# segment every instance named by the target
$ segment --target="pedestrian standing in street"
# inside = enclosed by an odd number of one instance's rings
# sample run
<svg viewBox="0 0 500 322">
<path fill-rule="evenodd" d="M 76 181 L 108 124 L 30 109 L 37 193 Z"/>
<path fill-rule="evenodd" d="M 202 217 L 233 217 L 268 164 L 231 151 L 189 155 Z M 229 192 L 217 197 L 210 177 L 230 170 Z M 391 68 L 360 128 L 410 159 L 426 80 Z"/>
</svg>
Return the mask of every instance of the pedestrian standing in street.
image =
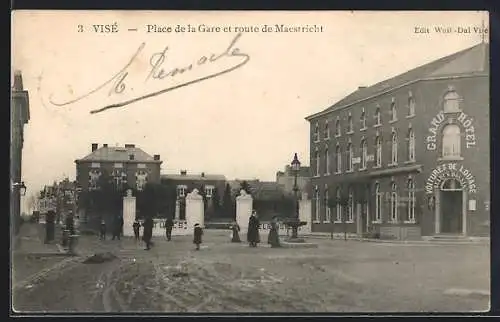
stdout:
<svg viewBox="0 0 500 322">
<path fill-rule="evenodd" d="M 168 241 L 171 241 L 172 230 L 174 225 L 174 223 L 171 217 L 170 216 L 166 219 L 165 223 L 166 235 Z"/>
<path fill-rule="evenodd" d="M 146 245 L 146 249 L 144 250 L 150 250 L 151 246 L 152 242 L 151 244 L 153 225 L 154 225 L 152 217 L 150 217 L 148 216 L 145 220 L 143 224 L 144 229 L 143 232 L 143 239 Z"/>
<path fill-rule="evenodd" d="M 115 240 L 116 237 L 119 241 L 120 240 L 122 225 L 122 221 L 120 220 L 120 216 L 116 216 L 113 223 L 113 233 L 112 240 Z"/>
<path fill-rule="evenodd" d="M 250 247 L 257 247 L 257 245 L 260 241 L 259 230 L 260 222 L 255 211 L 253 211 L 251 217 L 250 215 L 249 221 L 247 235 L 247 240 L 249 244 Z"/>
<path fill-rule="evenodd" d="M 106 240 L 106 223 L 104 219 L 101 220 L 100 229 L 100 240 Z"/>
<path fill-rule="evenodd" d="M 239 235 L 240 230 L 240 226 L 238 225 L 236 221 L 234 221 L 231 227 L 232 232 L 231 241 L 232 242 L 236 243 L 240 243 L 241 241 Z"/>
<path fill-rule="evenodd" d="M 135 239 L 135 241 L 140 241 L 140 226 L 141 226 L 138 220 L 136 219 L 133 224 L 133 228 Z"/>
<path fill-rule="evenodd" d="M 203 231 L 199 224 L 197 222 L 194 226 L 194 238 L 193 242 L 196 246 L 196 250 L 200 250 L 200 244 L 202 243 L 202 239 Z"/>
<path fill-rule="evenodd" d="M 279 238 L 279 226 L 278 221 L 276 216 L 275 215 L 272 219 L 271 226 L 268 236 L 268 244 L 270 244 L 272 248 L 281 247 L 281 246 Z"/>
</svg>

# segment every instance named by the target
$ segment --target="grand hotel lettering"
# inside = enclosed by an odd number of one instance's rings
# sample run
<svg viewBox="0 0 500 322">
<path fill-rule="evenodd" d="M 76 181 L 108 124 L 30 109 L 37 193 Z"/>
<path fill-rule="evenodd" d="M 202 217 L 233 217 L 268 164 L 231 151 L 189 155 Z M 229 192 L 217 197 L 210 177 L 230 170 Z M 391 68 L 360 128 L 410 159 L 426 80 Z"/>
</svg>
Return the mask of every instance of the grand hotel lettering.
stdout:
<svg viewBox="0 0 500 322">
<path fill-rule="evenodd" d="M 462 112 L 456 117 L 457 123 L 461 124 L 465 129 L 465 136 L 466 148 L 472 147 L 476 145 L 475 129 L 472 125 L 473 119 L 466 114 Z M 426 139 L 427 145 L 427 150 L 436 150 L 437 146 L 437 134 L 440 126 L 445 120 L 445 116 L 443 110 L 434 117 L 430 123 L 432 125 L 429 128 L 430 135 L 428 135 Z M 448 122 L 452 123 L 453 121 L 450 117 Z"/>
<path fill-rule="evenodd" d="M 448 164 L 443 164 L 437 167 L 433 170 L 428 178 L 425 187 L 426 194 L 430 194 L 434 193 L 435 189 L 440 187 L 440 184 L 444 181 L 450 178 L 453 178 L 458 180 L 464 189 L 467 188 L 469 194 L 477 193 L 477 188 L 474 177 L 470 171 L 461 165 L 460 166 L 456 163 L 446 163 Z"/>
</svg>

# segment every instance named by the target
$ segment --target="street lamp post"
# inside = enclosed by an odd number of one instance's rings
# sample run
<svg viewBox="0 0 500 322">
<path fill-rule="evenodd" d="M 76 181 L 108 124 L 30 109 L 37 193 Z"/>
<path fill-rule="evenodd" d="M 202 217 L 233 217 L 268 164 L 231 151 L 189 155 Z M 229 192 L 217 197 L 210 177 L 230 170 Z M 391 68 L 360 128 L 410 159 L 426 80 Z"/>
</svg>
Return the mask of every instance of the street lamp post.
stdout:
<svg viewBox="0 0 500 322">
<path fill-rule="evenodd" d="M 297 153 L 295 153 L 294 158 L 291 163 L 291 170 L 293 171 L 294 177 L 294 186 L 293 188 L 295 200 L 295 215 L 296 221 L 300 221 L 299 218 L 299 209 L 298 190 L 297 179 L 300 168 L 301 163 L 298 159 Z M 292 239 L 294 239 L 298 238 L 298 225 L 293 225 L 292 228 Z"/>
</svg>

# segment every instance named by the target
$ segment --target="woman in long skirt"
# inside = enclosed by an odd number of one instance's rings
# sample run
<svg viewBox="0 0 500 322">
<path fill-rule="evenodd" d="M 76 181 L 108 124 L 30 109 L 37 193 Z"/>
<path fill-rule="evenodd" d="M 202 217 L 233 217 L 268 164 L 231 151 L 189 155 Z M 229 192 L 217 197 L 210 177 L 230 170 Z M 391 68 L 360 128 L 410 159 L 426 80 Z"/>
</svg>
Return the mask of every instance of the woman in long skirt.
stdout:
<svg viewBox="0 0 500 322">
<path fill-rule="evenodd" d="M 233 242 L 237 243 L 241 242 L 239 235 L 240 228 L 238 224 L 235 222 L 234 222 L 231 227 L 232 233 L 232 237 L 231 242 Z"/>
<path fill-rule="evenodd" d="M 280 247 L 279 234 L 279 229 L 278 222 L 276 217 L 273 217 L 271 224 L 271 228 L 268 235 L 268 244 L 270 244 L 272 248 L 279 247 Z"/>
</svg>

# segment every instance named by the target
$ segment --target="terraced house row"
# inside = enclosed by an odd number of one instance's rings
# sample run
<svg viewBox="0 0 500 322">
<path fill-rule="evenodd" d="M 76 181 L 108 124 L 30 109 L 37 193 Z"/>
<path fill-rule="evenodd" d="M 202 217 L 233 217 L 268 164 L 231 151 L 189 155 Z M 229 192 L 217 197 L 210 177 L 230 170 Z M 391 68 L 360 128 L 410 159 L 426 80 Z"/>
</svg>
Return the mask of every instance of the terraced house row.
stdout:
<svg viewBox="0 0 500 322">
<path fill-rule="evenodd" d="M 345 231 L 360 233 L 371 231 L 401 239 L 410 239 L 443 234 L 462 236 L 489 236 L 490 171 L 489 164 L 489 44 L 481 43 L 475 46 L 429 63 L 369 87 L 362 87 L 327 109 L 306 118 L 310 123 L 310 148 L 312 179 L 309 193 L 312 197 L 313 231 Z M 344 199 L 346 203 L 331 202 Z"/>
</svg>

